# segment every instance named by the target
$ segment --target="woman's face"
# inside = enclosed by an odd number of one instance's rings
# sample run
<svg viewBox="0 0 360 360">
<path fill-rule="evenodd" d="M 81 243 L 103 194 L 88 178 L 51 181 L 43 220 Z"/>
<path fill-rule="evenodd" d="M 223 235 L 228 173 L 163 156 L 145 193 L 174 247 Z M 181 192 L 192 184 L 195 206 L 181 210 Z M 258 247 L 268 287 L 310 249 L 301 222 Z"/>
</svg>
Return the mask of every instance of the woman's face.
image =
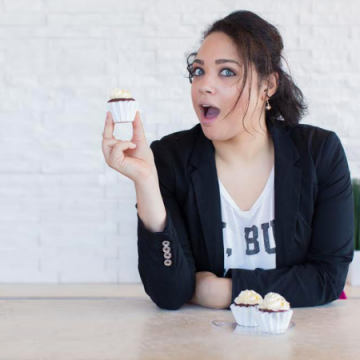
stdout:
<svg viewBox="0 0 360 360">
<path fill-rule="evenodd" d="M 230 37 L 221 32 L 215 32 L 206 37 L 201 46 L 193 63 L 193 79 L 191 89 L 192 103 L 203 130 L 205 136 L 211 140 L 226 140 L 230 139 L 244 131 L 243 118 L 246 112 L 244 120 L 245 126 L 248 131 L 253 133 L 253 129 L 259 129 L 259 120 L 264 109 L 265 94 L 264 90 L 266 87 L 262 86 L 258 94 L 257 85 L 258 80 L 257 73 L 252 64 L 252 75 L 249 68 L 247 82 L 242 95 L 237 104 L 233 112 L 225 119 L 224 118 L 234 106 L 241 90 L 243 78 L 243 70 L 237 50 Z M 221 110 L 213 123 L 204 123 L 204 112 L 202 104 L 209 104 Z M 249 84 L 251 81 L 251 93 L 248 111 L 247 109 L 249 98 Z M 263 130 L 265 125 L 265 116 L 263 116 L 262 122 Z M 230 62 L 218 61 L 222 59 L 232 60 Z"/>
</svg>

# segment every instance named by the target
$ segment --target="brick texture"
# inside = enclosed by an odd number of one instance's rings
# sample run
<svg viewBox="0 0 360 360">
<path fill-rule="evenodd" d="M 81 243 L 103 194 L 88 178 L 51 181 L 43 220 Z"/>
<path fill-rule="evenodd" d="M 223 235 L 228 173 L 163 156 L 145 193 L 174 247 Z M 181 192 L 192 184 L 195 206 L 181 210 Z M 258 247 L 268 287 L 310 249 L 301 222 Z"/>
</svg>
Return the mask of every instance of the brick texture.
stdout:
<svg viewBox="0 0 360 360">
<path fill-rule="evenodd" d="M 198 123 L 191 101 L 190 84 L 186 76 L 186 55 L 197 48 L 203 30 L 215 20 L 237 9 L 247 9 L 255 12 L 277 26 L 284 39 L 286 58 L 293 76 L 308 101 L 310 113 L 302 122 L 336 131 L 344 144 L 353 177 L 360 177 L 360 107 L 358 99 L 360 76 L 360 24 L 358 18 L 360 2 L 356 0 L 252 1 L 236 0 L 192 1 L 156 0 L 152 1 L 138 0 L 0 0 L 0 282 L 139 282 L 137 264 L 135 190 L 132 182 L 106 165 L 101 150 L 101 139 L 105 117 L 108 92 L 114 87 L 129 88 L 141 104 L 141 114 L 149 143 L 169 133 L 189 128 Z M 132 138 L 132 124 L 116 126 L 115 137 L 125 140 Z"/>
</svg>

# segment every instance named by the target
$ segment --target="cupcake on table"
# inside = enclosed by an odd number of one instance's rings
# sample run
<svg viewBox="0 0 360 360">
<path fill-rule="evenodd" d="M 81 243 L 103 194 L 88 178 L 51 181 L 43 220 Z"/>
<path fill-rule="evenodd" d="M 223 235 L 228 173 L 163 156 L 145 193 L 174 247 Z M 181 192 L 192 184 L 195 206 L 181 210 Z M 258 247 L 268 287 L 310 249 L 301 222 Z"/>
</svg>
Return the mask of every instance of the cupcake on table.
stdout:
<svg viewBox="0 0 360 360">
<path fill-rule="evenodd" d="M 261 295 L 252 290 L 245 290 L 240 292 L 240 294 L 234 299 L 234 303 L 229 306 L 238 325 L 242 326 L 253 327 L 258 326 L 256 314 L 259 305 L 262 303 L 263 299 Z"/>
<path fill-rule="evenodd" d="M 262 302 L 259 306 L 256 313 L 256 318 L 261 330 L 268 333 L 282 333 L 286 331 L 290 323 L 293 312 L 290 308 L 290 303 L 286 301 L 286 299 L 280 295 L 273 292 L 269 292 L 264 298 Z"/>
</svg>

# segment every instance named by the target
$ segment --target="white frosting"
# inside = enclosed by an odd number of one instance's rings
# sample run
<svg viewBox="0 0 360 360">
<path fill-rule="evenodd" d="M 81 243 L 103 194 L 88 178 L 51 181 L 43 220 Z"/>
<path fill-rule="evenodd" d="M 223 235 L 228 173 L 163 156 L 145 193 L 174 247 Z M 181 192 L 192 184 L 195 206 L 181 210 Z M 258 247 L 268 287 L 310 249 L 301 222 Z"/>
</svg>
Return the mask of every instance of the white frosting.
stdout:
<svg viewBox="0 0 360 360">
<path fill-rule="evenodd" d="M 259 309 L 277 311 L 281 310 L 285 310 L 285 311 L 290 309 L 290 305 L 285 299 L 285 298 L 278 294 L 273 292 L 269 292 L 264 298 L 263 302 L 260 304 Z"/>
<path fill-rule="evenodd" d="M 255 305 L 256 305 L 260 304 L 263 300 L 262 296 L 252 290 L 244 290 L 246 291 L 241 291 L 239 295 L 234 299 L 234 301 L 236 304 Z"/>
<path fill-rule="evenodd" d="M 127 98 L 133 98 L 128 90 L 124 90 L 116 88 L 117 89 L 112 90 L 112 92 L 110 94 L 110 100 L 114 99 Z"/>
</svg>

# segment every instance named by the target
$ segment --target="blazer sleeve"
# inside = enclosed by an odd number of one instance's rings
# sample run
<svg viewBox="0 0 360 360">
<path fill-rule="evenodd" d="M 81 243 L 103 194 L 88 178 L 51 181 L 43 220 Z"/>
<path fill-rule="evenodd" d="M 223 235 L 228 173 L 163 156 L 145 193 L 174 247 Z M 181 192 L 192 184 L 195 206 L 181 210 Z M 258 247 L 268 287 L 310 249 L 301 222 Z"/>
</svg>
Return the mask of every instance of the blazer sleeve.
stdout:
<svg viewBox="0 0 360 360">
<path fill-rule="evenodd" d="M 195 265 L 188 233 L 183 214 L 175 195 L 176 180 L 174 174 L 172 160 L 170 153 L 161 141 L 155 140 L 150 146 L 153 152 L 159 180 L 160 189 L 166 210 L 166 224 L 163 232 L 152 232 L 147 229 L 137 214 L 138 222 L 137 232 L 138 238 L 138 270 L 146 292 L 157 306 L 163 309 L 176 310 L 191 299 L 195 290 Z M 169 241 L 171 266 L 165 266 L 164 249 L 163 241 Z"/>
<path fill-rule="evenodd" d="M 242 290 L 252 289 L 263 295 L 269 292 L 277 292 L 284 296 L 290 303 L 292 307 L 305 307 L 322 305 L 338 299 L 345 285 L 348 269 L 353 257 L 354 219 L 354 206 L 350 173 L 345 153 L 339 138 L 335 133 L 331 132 L 325 141 L 319 163 L 317 164 L 318 186 L 318 191 L 312 223 L 312 235 L 308 252 L 304 264 L 268 270 L 258 269 L 252 270 L 232 269 L 225 275 L 232 278 L 232 301 Z"/>
</svg>

